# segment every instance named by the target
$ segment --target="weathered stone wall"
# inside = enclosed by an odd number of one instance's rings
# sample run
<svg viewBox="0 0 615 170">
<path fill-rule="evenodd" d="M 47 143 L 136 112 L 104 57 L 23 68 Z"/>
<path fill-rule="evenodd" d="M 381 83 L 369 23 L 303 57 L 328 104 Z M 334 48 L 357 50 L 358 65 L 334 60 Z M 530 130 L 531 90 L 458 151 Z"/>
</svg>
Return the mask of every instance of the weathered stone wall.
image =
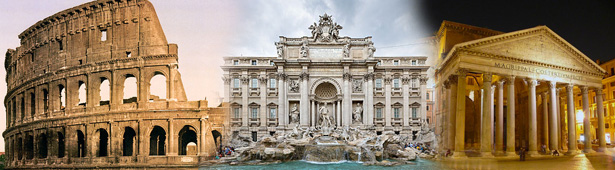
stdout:
<svg viewBox="0 0 615 170">
<path fill-rule="evenodd" d="M 209 159 L 215 155 L 215 144 L 212 134 L 212 125 L 223 128 L 222 123 L 217 123 L 209 117 L 210 110 L 217 113 L 228 109 L 207 108 L 207 101 L 187 101 L 178 68 L 177 44 L 168 44 L 152 4 L 146 0 L 99 0 L 80 5 L 63 11 L 41 20 L 20 34 L 21 46 L 7 51 L 5 60 L 6 78 L 8 88 L 5 100 L 7 127 L 3 134 L 6 143 L 7 165 L 8 169 L 75 168 L 150 168 L 197 167 L 200 160 Z M 164 97 L 153 95 L 150 89 L 152 77 L 162 75 L 165 79 L 166 93 Z M 123 98 L 127 90 L 136 90 L 136 97 Z M 124 83 L 129 78 L 136 78 L 136 84 Z M 81 95 L 86 99 L 80 101 L 80 88 L 85 89 Z M 101 94 L 103 89 L 108 89 L 109 94 Z M 196 143 L 196 150 L 186 151 L 189 145 L 193 150 Z M 107 100 L 102 100 L 102 96 L 109 96 Z M 125 88 L 133 85 L 135 89 Z M 109 85 L 103 86 L 103 81 Z"/>
</svg>

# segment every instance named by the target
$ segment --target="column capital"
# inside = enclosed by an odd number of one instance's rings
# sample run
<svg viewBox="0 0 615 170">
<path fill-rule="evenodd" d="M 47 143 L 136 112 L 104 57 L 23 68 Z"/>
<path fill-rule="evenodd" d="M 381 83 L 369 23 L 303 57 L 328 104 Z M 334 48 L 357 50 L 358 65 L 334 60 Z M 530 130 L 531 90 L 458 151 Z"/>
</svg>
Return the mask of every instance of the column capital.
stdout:
<svg viewBox="0 0 615 170">
<path fill-rule="evenodd" d="M 515 75 L 508 75 L 504 77 L 508 80 L 507 81 L 512 83 L 513 85 L 516 77 Z"/>
<path fill-rule="evenodd" d="M 231 82 L 231 78 L 228 76 L 223 76 L 222 79 L 223 80 L 225 84 L 229 84 Z"/>
<path fill-rule="evenodd" d="M 501 79 L 497 81 L 496 80 L 496 84 L 498 88 L 502 87 L 503 85 L 507 80 L 505 79 Z"/>
<path fill-rule="evenodd" d="M 352 76 L 350 73 L 344 73 L 343 75 L 343 79 L 346 80 L 351 80 Z"/>
<path fill-rule="evenodd" d="M 402 79 L 402 83 L 405 85 L 410 83 L 409 82 L 411 81 L 411 78 L 407 77 L 403 77 Z"/>
<path fill-rule="evenodd" d="M 580 86 L 580 87 L 582 94 L 588 94 L 588 89 L 590 89 L 586 86 Z"/>
<path fill-rule="evenodd" d="M 594 88 L 594 92 L 596 93 L 596 96 L 600 95 L 604 92 L 602 92 L 602 88 Z"/>
<path fill-rule="evenodd" d="M 300 75 L 300 79 L 303 80 L 309 80 L 309 74 L 306 72 L 302 72 Z"/>
<path fill-rule="evenodd" d="M 524 79 L 528 82 L 528 85 L 533 86 L 538 86 L 539 84 L 537 80 L 532 78 L 526 78 L 528 79 Z"/>
<path fill-rule="evenodd" d="M 425 76 L 421 76 L 420 79 L 420 84 L 422 85 L 426 85 L 426 83 L 428 79 L 429 78 Z"/>
<path fill-rule="evenodd" d="M 451 85 L 451 84 L 449 80 L 445 80 L 443 84 L 445 88 L 445 89 L 449 89 Z"/>
<path fill-rule="evenodd" d="M 285 80 L 287 77 L 288 76 L 284 73 L 279 73 L 277 74 L 278 78 L 278 79 L 283 80 Z"/>
<path fill-rule="evenodd" d="M 551 89 L 556 88 L 557 82 L 555 81 L 549 81 L 549 88 Z"/>
<path fill-rule="evenodd" d="M 448 80 L 451 86 L 452 85 L 457 84 L 458 79 L 458 75 L 450 75 L 448 78 Z"/>
<path fill-rule="evenodd" d="M 491 82 L 492 80 L 492 73 L 486 72 L 484 73 L 483 74 L 483 82 Z"/>
<path fill-rule="evenodd" d="M 456 71 L 459 76 L 466 76 L 469 71 L 469 69 L 461 68 Z"/>
<path fill-rule="evenodd" d="M 374 76 L 374 74 L 370 72 L 370 73 L 365 74 L 364 77 L 365 81 L 373 80 Z"/>
</svg>

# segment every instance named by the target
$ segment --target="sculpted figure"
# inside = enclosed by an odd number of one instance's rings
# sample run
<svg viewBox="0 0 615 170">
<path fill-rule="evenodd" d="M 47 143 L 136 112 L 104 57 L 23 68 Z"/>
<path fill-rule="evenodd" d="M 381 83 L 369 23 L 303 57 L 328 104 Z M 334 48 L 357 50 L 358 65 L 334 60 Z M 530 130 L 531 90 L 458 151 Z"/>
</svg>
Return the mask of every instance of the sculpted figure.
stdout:
<svg viewBox="0 0 615 170">
<path fill-rule="evenodd" d="M 360 103 L 357 103 L 356 107 L 353 113 L 353 123 L 361 123 L 361 116 L 363 111 L 362 107 Z"/>
<path fill-rule="evenodd" d="M 353 83 L 353 91 L 356 92 L 361 92 L 362 90 L 362 81 L 360 80 L 355 80 Z"/>
<path fill-rule="evenodd" d="M 283 45 L 280 43 L 276 43 L 277 53 L 278 57 L 281 58 L 283 54 Z"/>
<path fill-rule="evenodd" d="M 290 122 L 296 124 L 300 123 L 299 122 L 299 116 L 300 112 L 298 110 L 296 102 L 291 109 L 290 113 L 291 117 L 291 118 Z"/>
<path fill-rule="evenodd" d="M 299 85 L 297 81 L 295 80 L 290 81 L 290 85 L 289 83 L 290 89 L 288 89 L 292 92 L 299 92 Z"/>
<path fill-rule="evenodd" d="M 329 111 L 326 107 L 326 103 L 322 106 L 321 106 L 318 112 L 320 113 L 322 121 L 320 125 L 323 127 L 327 128 L 331 126 L 331 121 L 329 113 Z"/>
<path fill-rule="evenodd" d="M 301 47 L 301 49 L 300 53 L 303 58 L 307 58 L 308 54 L 309 47 L 308 46 L 306 41 L 304 41 Z"/>
<path fill-rule="evenodd" d="M 370 43 L 368 47 L 368 58 L 373 58 L 374 53 L 376 50 L 376 49 L 373 45 L 373 43 Z"/>
<path fill-rule="evenodd" d="M 349 58 L 349 53 L 350 45 L 348 42 L 345 46 L 344 44 L 343 53 L 343 57 L 345 58 Z"/>
</svg>

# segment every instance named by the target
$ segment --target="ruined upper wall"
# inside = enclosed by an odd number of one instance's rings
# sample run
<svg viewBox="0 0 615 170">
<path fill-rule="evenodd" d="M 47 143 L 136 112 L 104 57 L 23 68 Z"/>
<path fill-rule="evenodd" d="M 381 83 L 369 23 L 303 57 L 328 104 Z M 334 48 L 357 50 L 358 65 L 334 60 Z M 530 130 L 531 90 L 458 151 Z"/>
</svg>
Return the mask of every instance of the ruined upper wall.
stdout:
<svg viewBox="0 0 615 170">
<path fill-rule="evenodd" d="M 27 29 L 19 35 L 22 45 L 15 50 L 9 49 L 6 54 L 5 65 L 7 72 L 6 80 L 10 89 L 27 80 L 49 73 L 54 73 L 60 70 L 83 65 L 98 63 L 132 57 L 164 55 L 170 54 L 177 55 L 177 46 L 173 44 L 168 44 L 153 6 L 148 0 L 96 0 L 57 13 L 38 22 Z"/>
</svg>

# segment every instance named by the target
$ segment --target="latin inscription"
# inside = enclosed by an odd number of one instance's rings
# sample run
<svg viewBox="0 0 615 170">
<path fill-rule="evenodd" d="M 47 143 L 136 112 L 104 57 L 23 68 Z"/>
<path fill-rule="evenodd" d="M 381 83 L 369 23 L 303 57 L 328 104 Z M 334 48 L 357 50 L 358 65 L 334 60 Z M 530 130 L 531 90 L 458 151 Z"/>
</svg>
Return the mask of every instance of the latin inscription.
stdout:
<svg viewBox="0 0 615 170">
<path fill-rule="evenodd" d="M 524 66 L 512 64 L 496 63 L 495 62 L 495 67 L 507 69 L 512 70 L 523 71 L 528 72 L 557 77 L 578 80 L 583 80 L 583 77 L 574 75 L 559 73 L 561 72 L 555 72 L 543 69 L 528 66 Z"/>
<path fill-rule="evenodd" d="M 341 58 L 343 54 L 343 49 L 339 48 L 310 48 L 309 51 L 309 57 L 312 58 Z"/>
</svg>

